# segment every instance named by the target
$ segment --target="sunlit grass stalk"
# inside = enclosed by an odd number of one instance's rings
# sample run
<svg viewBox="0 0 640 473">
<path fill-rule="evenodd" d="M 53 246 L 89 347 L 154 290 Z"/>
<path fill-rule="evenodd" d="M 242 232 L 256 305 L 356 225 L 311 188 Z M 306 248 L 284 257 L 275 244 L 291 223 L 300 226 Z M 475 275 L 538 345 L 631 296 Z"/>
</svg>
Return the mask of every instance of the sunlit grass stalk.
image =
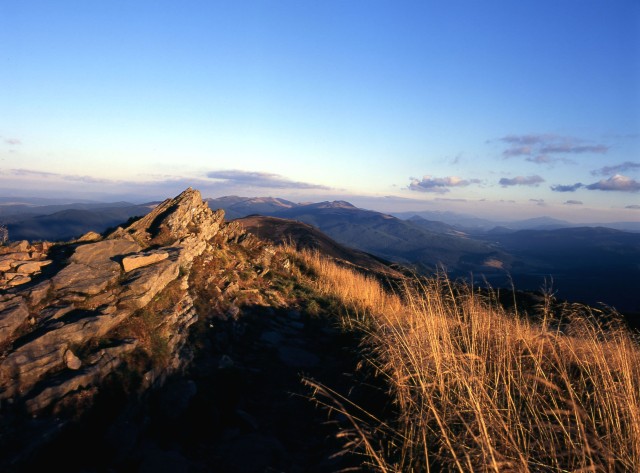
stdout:
<svg viewBox="0 0 640 473">
<path fill-rule="evenodd" d="M 373 363 L 388 379 L 397 414 L 393 429 L 386 425 L 379 426 L 379 433 L 393 439 L 383 451 L 372 451 L 374 443 L 365 444 L 372 461 L 380 471 L 427 471 L 432 464 L 450 471 L 516 471 L 521 472 L 640 471 L 640 349 L 637 341 L 621 324 L 605 327 L 598 323 L 599 311 L 577 305 L 564 305 L 560 320 L 554 320 L 550 297 L 540 307 L 539 322 L 504 310 L 492 295 L 481 295 L 468 286 L 439 277 L 407 283 L 399 294 L 389 294 L 378 281 L 333 262 L 313 252 L 295 252 L 295 257 L 310 270 L 310 282 L 317 290 L 336 298 L 359 316 L 353 323 L 365 332 Z"/>
</svg>

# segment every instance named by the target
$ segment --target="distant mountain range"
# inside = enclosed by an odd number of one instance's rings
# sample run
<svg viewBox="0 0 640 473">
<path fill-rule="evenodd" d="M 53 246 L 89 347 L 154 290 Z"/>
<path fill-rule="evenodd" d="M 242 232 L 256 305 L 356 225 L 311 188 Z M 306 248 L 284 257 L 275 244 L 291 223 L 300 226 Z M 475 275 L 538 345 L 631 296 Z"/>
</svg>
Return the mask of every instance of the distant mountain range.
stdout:
<svg viewBox="0 0 640 473">
<path fill-rule="evenodd" d="M 137 205 L 125 202 L 114 203 L 80 203 L 45 205 L 38 205 L 19 203 L 0 204 L 0 222 L 8 228 L 10 240 L 39 240 L 56 241 L 69 240 L 79 236 L 89 231 L 103 232 L 106 228 L 117 226 L 132 217 L 145 215 L 158 204 L 152 203 Z"/>
<path fill-rule="evenodd" d="M 361 250 L 385 259 L 409 265 L 422 272 L 431 272 L 439 265 L 444 265 L 453 277 L 467 277 L 473 272 L 475 280 L 485 280 L 495 287 L 509 287 L 513 282 L 518 289 L 537 290 L 547 284 L 562 298 L 582 301 L 593 304 L 602 302 L 640 318 L 640 299 L 637 295 L 640 288 L 640 233 L 596 226 L 579 226 L 561 220 L 545 217 L 512 222 L 497 222 L 446 212 L 405 213 L 392 215 L 360 209 L 344 201 L 297 204 L 279 199 L 261 198 L 253 205 L 253 198 L 237 198 L 227 209 L 223 199 L 209 199 L 209 205 L 238 215 L 261 214 L 300 221 L 314 226 L 343 245 Z M 640 222 L 621 222 L 618 226 L 640 230 Z M 437 216 L 440 220 L 431 220 L 426 216 Z"/>
<path fill-rule="evenodd" d="M 640 232 L 640 221 L 634 221 L 612 222 L 605 223 L 599 222 L 575 224 L 564 220 L 557 219 L 550 217 L 539 217 L 515 221 L 495 221 L 452 212 L 428 211 L 421 211 L 417 212 L 394 212 L 393 215 L 403 219 L 409 219 L 418 216 L 430 221 L 436 221 L 448 224 L 468 232 L 475 233 L 482 233 L 493 230 L 497 227 L 506 231 L 521 230 L 527 229 L 546 230 L 577 227 L 604 227 L 631 232 Z"/>
<path fill-rule="evenodd" d="M 322 245 L 325 252 L 333 244 L 338 244 L 332 251 L 341 252 L 358 250 L 345 259 L 361 258 L 363 268 L 377 258 L 402 264 L 420 272 L 430 273 L 443 266 L 452 277 L 468 277 L 473 274 L 475 280 L 485 280 L 497 287 L 509 286 L 512 280 L 518 289 L 537 290 L 551 279 L 559 297 L 589 303 L 604 302 L 628 313 L 640 313 L 640 300 L 637 295 L 640 284 L 640 234 L 597 226 L 580 226 L 547 217 L 511 222 L 497 222 L 446 212 L 412 212 L 392 215 L 358 208 L 345 201 L 309 203 L 302 204 L 271 197 L 252 198 L 229 196 L 206 200 L 211 209 L 223 208 L 228 219 L 240 219 L 254 214 L 277 219 L 246 218 L 243 223 L 262 237 L 273 239 L 282 238 L 307 239 L 310 245 Z M 11 240 L 24 239 L 58 241 L 77 237 L 90 230 L 99 232 L 122 223 L 128 219 L 148 213 L 157 203 L 137 205 L 125 202 L 109 203 L 84 202 L 68 204 L 56 202 L 26 202 L 0 198 L 0 223 L 6 224 Z M 640 222 L 622 222 L 617 225 L 632 230 L 640 231 Z M 324 234 L 338 243 L 327 243 Z"/>
</svg>

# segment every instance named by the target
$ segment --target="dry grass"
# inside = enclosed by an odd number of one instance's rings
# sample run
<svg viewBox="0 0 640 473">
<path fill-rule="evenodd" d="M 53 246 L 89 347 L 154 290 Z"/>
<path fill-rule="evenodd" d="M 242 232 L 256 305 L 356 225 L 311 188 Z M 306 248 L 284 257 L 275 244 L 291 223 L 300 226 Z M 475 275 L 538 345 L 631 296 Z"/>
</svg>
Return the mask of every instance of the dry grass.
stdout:
<svg viewBox="0 0 640 473">
<path fill-rule="evenodd" d="M 382 471 L 431 471 L 599 472 L 640 471 L 640 348 L 636 339 L 620 324 L 602 325 L 600 313 L 584 306 L 568 305 L 562 307 L 560 317 L 552 317 L 548 305 L 541 307 L 538 322 L 509 313 L 500 306 L 466 286 L 454 284 L 445 278 L 435 278 L 404 288 L 402 296 L 387 294 L 378 282 L 330 262 L 316 254 L 303 252 L 296 255 L 312 272 L 311 282 L 318 290 L 338 298 L 352 308 L 357 317 L 350 319 L 368 332 L 367 343 L 373 354 L 371 361 L 388 377 L 397 413 L 392 429 L 381 423 L 378 427 L 386 441 L 383 447 L 374 448 L 372 442 L 364 441 L 373 465 Z"/>
</svg>

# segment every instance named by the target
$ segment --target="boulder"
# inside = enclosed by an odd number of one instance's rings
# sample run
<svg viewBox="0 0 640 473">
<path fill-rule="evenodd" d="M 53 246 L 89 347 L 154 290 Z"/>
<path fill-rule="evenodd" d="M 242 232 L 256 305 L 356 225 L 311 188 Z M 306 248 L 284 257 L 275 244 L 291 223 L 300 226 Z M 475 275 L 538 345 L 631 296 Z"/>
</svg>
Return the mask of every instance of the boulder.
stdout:
<svg viewBox="0 0 640 473">
<path fill-rule="evenodd" d="M 82 365 L 82 361 L 69 349 L 67 349 L 64 355 L 64 362 L 67 367 L 72 370 L 76 370 L 80 369 Z"/>
</svg>

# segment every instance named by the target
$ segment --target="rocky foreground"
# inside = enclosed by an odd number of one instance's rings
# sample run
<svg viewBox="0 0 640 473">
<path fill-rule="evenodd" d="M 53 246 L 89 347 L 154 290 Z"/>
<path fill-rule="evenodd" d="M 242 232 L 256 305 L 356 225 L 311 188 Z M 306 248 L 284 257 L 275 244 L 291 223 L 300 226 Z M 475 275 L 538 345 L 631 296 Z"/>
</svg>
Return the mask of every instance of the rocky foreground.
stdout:
<svg viewBox="0 0 640 473">
<path fill-rule="evenodd" d="M 335 328 L 335 322 L 319 316 L 319 303 L 290 277 L 290 261 L 268 244 L 247 233 L 237 223 L 225 223 L 223 211 L 211 211 L 197 191 L 189 189 L 176 198 L 165 201 L 146 216 L 106 236 L 90 233 L 75 241 L 61 244 L 17 242 L 0 248 L 0 470 L 25 471 L 46 467 L 51 471 L 333 471 L 358 464 L 350 455 L 335 456 L 342 446 L 332 437 L 337 427 L 326 425 L 327 415 L 313 407 L 299 381 L 302 372 L 346 391 L 355 383 L 342 373 L 353 372 L 357 360 L 350 350 L 356 342 Z"/>
</svg>

